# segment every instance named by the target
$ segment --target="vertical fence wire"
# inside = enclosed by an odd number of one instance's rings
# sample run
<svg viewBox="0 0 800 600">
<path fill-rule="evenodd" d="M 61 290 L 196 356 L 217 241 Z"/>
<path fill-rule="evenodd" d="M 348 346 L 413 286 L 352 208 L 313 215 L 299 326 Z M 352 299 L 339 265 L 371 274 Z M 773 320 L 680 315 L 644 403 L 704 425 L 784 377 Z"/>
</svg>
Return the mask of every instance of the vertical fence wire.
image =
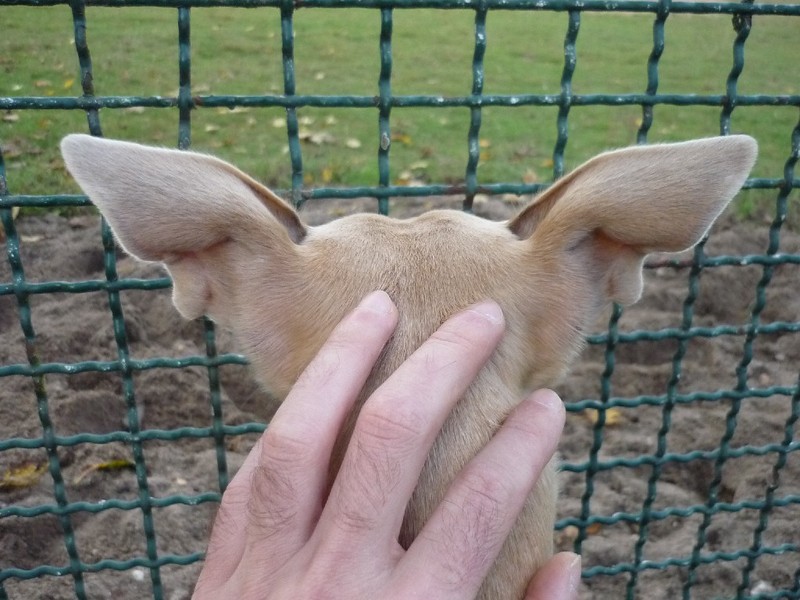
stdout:
<svg viewBox="0 0 800 600">
<path fill-rule="evenodd" d="M 665 48 L 665 26 L 670 10 L 671 0 L 659 0 L 658 10 L 653 25 L 653 46 L 647 62 L 647 85 L 645 93 L 650 97 L 655 96 L 658 90 L 659 80 L 659 63 Z M 646 143 L 648 134 L 653 122 L 655 108 L 652 103 L 642 104 L 642 120 L 637 135 L 637 143 L 642 144 Z"/>
<path fill-rule="evenodd" d="M 616 350 L 619 340 L 619 322 L 623 314 L 624 308 L 615 302 L 610 316 L 604 355 L 605 366 L 601 375 L 599 403 L 597 410 L 597 417 L 592 432 L 592 444 L 589 451 L 589 456 L 586 464 L 584 490 L 581 500 L 581 506 L 579 518 L 578 533 L 574 543 L 574 551 L 579 554 L 588 535 L 587 526 L 592 513 L 591 502 L 594 492 L 595 478 L 600 471 L 599 466 L 599 455 L 603 443 L 606 420 L 606 407 L 611 397 L 612 390 L 611 383 L 616 364 Z"/>
<path fill-rule="evenodd" d="M 734 389 L 738 392 L 748 391 L 748 370 L 752 359 L 761 314 L 766 305 L 766 290 L 772 278 L 775 267 L 768 264 L 763 266 L 761 278 L 756 285 L 754 302 L 743 346 L 741 360 L 736 368 L 736 384 Z M 730 444 L 735 432 L 742 403 L 742 397 L 735 397 L 732 401 L 725 423 L 725 431 L 719 443 L 719 453 L 714 464 L 713 476 L 710 484 L 706 502 L 707 508 L 712 508 L 717 502 L 722 481 L 723 469 L 728 458 Z M 721 120 L 723 130 L 730 128 L 730 115 L 735 107 L 736 83 L 744 65 L 744 43 L 750 31 L 751 23 L 747 21 L 738 22 L 734 19 L 734 26 L 737 30 L 737 36 L 734 45 L 734 66 L 727 80 L 728 100 L 723 109 Z M 683 589 L 683 597 L 688 598 L 690 589 L 696 580 L 700 554 L 707 542 L 706 532 L 712 520 L 713 511 L 705 513 L 697 532 L 696 542 L 693 548 L 686 582 Z M 774 256 L 779 252 L 781 228 L 786 218 L 788 192 L 785 196 L 781 191 L 776 202 L 775 217 L 770 225 L 768 246 L 765 251 L 765 256 Z M 792 175 L 796 156 L 790 156 L 786 166 Z M 743 571 L 743 582 L 748 581 L 753 564 Z"/>
<path fill-rule="evenodd" d="M 290 0 L 286 0 L 281 6 L 280 14 L 284 92 L 287 97 L 293 97 L 296 93 L 296 87 L 294 57 L 294 27 L 293 23 L 294 9 L 294 3 Z M 288 106 L 286 110 L 287 132 L 292 174 L 291 202 L 298 208 L 303 202 L 302 190 L 303 186 L 303 168 L 302 153 L 300 145 L 298 116 L 296 107 Z"/>
<path fill-rule="evenodd" d="M 726 94 L 723 101 L 723 106 L 720 117 L 720 130 L 722 135 L 730 135 L 731 115 L 737 104 L 737 98 L 738 79 L 744 69 L 745 43 L 750 33 L 752 26 L 752 19 L 747 15 L 736 15 L 732 18 L 733 28 L 737 34 L 733 46 L 733 64 L 726 81 Z M 747 3 L 752 3 L 754 0 L 743 0 Z"/>
<path fill-rule="evenodd" d="M 79 600 L 83 600 L 87 598 L 81 560 L 74 534 L 74 529 L 71 515 L 63 510 L 69 503 L 64 483 L 62 465 L 58 452 L 58 445 L 55 439 L 55 432 L 51 418 L 45 376 L 41 373 L 32 377 L 38 415 L 42 431 L 42 444 L 47 456 L 47 469 L 53 481 L 53 493 L 58 509 L 57 518 L 62 531 L 62 536 L 68 559 L 68 572 L 72 577 L 75 596 Z M 27 289 L 26 280 L 20 252 L 20 241 L 10 209 L 2 209 L 0 212 L 6 237 L 6 255 L 11 269 L 12 281 L 16 298 L 20 325 L 24 336 L 26 357 L 29 365 L 34 368 L 40 366 L 41 362 Z M 6 182 L 3 169 L 2 187 L 2 191 L 6 191 Z"/>
<path fill-rule="evenodd" d="M 800 374 L 797 389 L 792 397 L 790 414 L 784 427 L 784 436 L 769 478 L 766 483 L 763 503 L 758 513 L 758 523 L 753 533 L 753 540 L 750 548 L 751 552 L 741 573 L 741 581 L 737 591 L 737 596 L 743 595 L 750 586 L 750 578 L 760 555 L 758 551 L 762 544 L 762 537 L 767 528 L 774 503 L 774 494 L 780 486 L 782 468 L 786 465 L 787 455 L 787 449 L 794 440 L 794 428 L 800 416 Z M 776 210 L 776 218 L 771 227 L 770 237 L 776 241 L 769 247 L 778 250 L 780 228 L 786 216 L 788 196 L 791 190 L 794 171 L 800 152 L 800 121 L 793 131 L 791 142 L 791 152 L 785 166 L 785 186 L 778 195 Z M 796 577 L 795 589 L 800 592 Z"/>
<path fill-rule="evenodd" d="M 225 439 L 219 368 L 215 362 L 218 357 L 214 324 L 205 317 L 203 321 L 205 349 L 208 360 L 206 368 L 209 384 L 209 400 L 211 408 L 212 429 L 217 465 L 217 476 L 220 493 L 224 492 L 228 483 L 227 455 L 225 449 Z M 191 112 L 193 108 L 191 85 L 191 18 L 190 7 L 178 7 L 178 61 L 179 81 L 178 104 L 178 148 L 187 150 L 191 144 Z"/>
<path fill-rule="evenodd" d="M 487 15 L 487 10 L 482 7 L 476 10 L 475 23 L 475 35 L 472 68 L 473 80 L 472 84 L 471 97 L 475 103 L 470 107 L 470 121 L 468 133 L 468 156 L 465 179 L 466 185 L 466 192 L 462 207 L 466 211 L 471 211 L 478 184 L 477 171 L 480 158 L 480 151 L 481 105 L 480 100 L 483 93 L 484 81 L 484 59 L 487 41 L 486 23 Z"/>
<path fill-rule="evenodd" d="M 0 207 L 0 222 L 3 226 L 2 232 L 7 240 L 11 232 L 11 227 L 13 227 L 13 212 L 11 207 Z M 0 197 L 9 195 L 9 193 L 6 176 L 5 160 L 1 144 L 0 147 Z M 8 600 L 8 596 L 6 592 L 4 582 L 0 580 L 0 600 Z M 8 254 L 8 245 L 6 250 Z"/>
<path fill-rule="evenodd" d="M 557 133 L 557 138 L 553 154 L 553 179 L 559 179 L 564 173 L 564 154 L 569 136 L 568 125 L 568 117 L 572 102 L 572 80 L 577 64 L 576 42 L 580 27 L 581 15 L 580 11 L 570 10 L 568 14 L 568 26 L 564 44 L 564 64 L 561 81 L 561 91 L 558 101 L 559 110 L 556 121 Z"/>
<path fill-rule="evenodd" d="M 141 511 L 145 538 L 146 555 L 150 563 L 149 570 L 154 600 L 162 600 L 163 594 L 158 557 L 152 500 L 153 496 L 148 481 L 147 466 L 144 451 L 144 445 L 139 436 L 141 432 L 141 418 L 137 404 L 130 353 L 125 325 L 125 318 L 121 303 L 120 292 L 108 287 L 108 304 L 112 317 L 114 338 L 117 349 L 117 355 L 121 366 L 122 392 L 126 407 L 126 422 L 131 435 L 131 444 L 138 495 L 139 507 Z M 104 252 L 104 269 L 106 280 L 110 285 L 119 281 L 116 265 L 116 247 L 114 238 L 108 223 L 102 222 L 102 240 Z"/>
<path fill-rule="evenodd" d="M 179 7 L 178 12 L 178 69 L 179 73 L 178 102 L 178 149 L 188 149 L 191 144 L 191 116 L 192 104 L 191 77 L 191 16 L 189 7 Z"/>
<path fill-rule="evenodd" d="M 145 537 L 146 556 L 150 562 L 149 571 L 154 600 L 162 600 L 163 592 L 158 557 L 151 491 L 149 484 L 143 444 L 138 437 L 141 431 L 141 420 L 136 400 L 125 321 L 120 294 L 113 286 L 119 279 L 116 266 L 116 247 L 112 232 L 107 222 L 103 218 L 101 228 L 105 280 L 110 284 L 107 290 L 108 304 L 112 319 L 112 325 L 117 354 L 121 367 L 122 393 L 126 408 L 126 422 L 131 435 L 131 451 L 133 456 L 139 503 Z M 82 76 L 81 81 L 84 97 L 94 97 L 92 62 L 86 34 L 87 27 L 84 1 L 73 0 L 72 7 L 75 30 L 75 44 Z M 88 110 L 87 118 L 91 135 L 102 136 L 98 110 Z"/>
<path fill-rule="evenodd" d="M 647 483 L 647 491 L 638 523 L 639 531 L 634 550 L 633 568 L 626 589 L 627 598 L 633 600 L 643 560 L 644 546 L 648 540 L 649 528 L 651 522 L 653 507 L 657 494 L 657 485 L 660 479 L 667 449 L 667 437 L 672 428 L 672 416 L 676 403 L 676 397 L 681 379 L 683 361 L 691 339 L 689 336 L 678 339 L 678 347 L 673 356 L 671 376 L 667 384 L 667 395 L 662 407 L 661 425 L 657 435 L 656 448 L 650 476 Z M 694 315 L 694 305 L 699 295 L 699 282 L 705 259 L 705 239 L 694 248 L 688 279 L 688 292 L 683 304 L 681 330 L 687 332 L 692 328 Z"/>
<path fill-rule="evenodd" d="M 390 153 L 392 140 L 390 122 L 390 116 L 392 105 L 392 90 L 391 86 L 392 66 L 392 48 L 393 10 L 389 8 L 382 8 L 380 14 L 381 27 L 379 40 L 380 68 L 378 86 L 379 90 L 378 109 L 378 167 L 379 187 L 384 188 L 390 186 Z M 389 198 L 381 195 L 378 199 L 379 213 L 385 215 L 389 214 Z"/>
<path fill-rule="evenodd" d="M 696 541 L 692 551 L 688 569 L 688 575 L 682 591 L 684 598 L 690 598 L 690 591 L 696 580 L 701 552 L 706 545 L 706 532 L 714 516 L 713 506 L 717 503 L 722 479 L 723 468 L 727 460 L 727 451 L 734 436 L 738 414 L 741 409 L 741 400 L 733 400 L 726 419 L 726 428 L 719 446 L 720 452 L 714 464 L 714 473 L 709 489 L 706 506 L 710 509 L 703 514 L 703 518 L 698 528 Z M 733 63 L 725 85 L 725 97 L 720 115 L 720 134 L 725 135 L 730 134 L 732 113 L 736 106 L 737 88 L 739 77 L 744 69 L 744 44 L 750 34 L 751 20 L 734 17 L 732 22 L 737 35 L 733 44 Z M 745 346 L 743 362 L 737 371 L 737 379 L 736 390 L 741 391 L 747 390 L 747 365 L 744 361 L 749 361 L 752 345 L 755 335 L 750 340 L 749 335 Z M 756 309 L 754 309 L 751 333 L 754 332 L 758 322 Z M 743 572 L 743 580 L 749 579 L 749 573 Z M 769 277 L 764 284 L 769 283 Z"/>
</svg>

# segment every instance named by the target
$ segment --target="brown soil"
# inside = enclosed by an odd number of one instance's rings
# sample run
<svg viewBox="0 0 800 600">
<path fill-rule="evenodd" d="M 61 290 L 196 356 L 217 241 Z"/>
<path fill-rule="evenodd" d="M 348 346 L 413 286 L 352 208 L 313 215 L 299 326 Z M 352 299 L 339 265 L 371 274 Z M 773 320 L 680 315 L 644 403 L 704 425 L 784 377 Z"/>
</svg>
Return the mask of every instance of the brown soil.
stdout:
<svg viewBox="0 0 800 600">
<path fill-rule="evenodd" d="M 43 363 L 117 359 L 105 292 L 79 294 L 43 294 L 30 297 L 38 350 Z M 96 216 L 65 218 L 49 215 L 19 219 L 17 226 L 22 239 L 22 257 L 27 281 L 102 279 L 102 253 Z M 90 373 L 46 377 L 50 413 L 57 435 L 123 431 L 126 413 L 118 374 Z M 209 427 L 208 380 L 205 368 L 153 369 L 134 374 L 136 399 L 144 411 L 143 428 Z M 201 323 L 184 323 L 172 307 L 168 291 L 121 293 L 132 357 L 204 355 Z M 143 443 L 150 494 L 156 498 L 218 490 L 216 457 L 212 439 L 187 439 Z M 131 448 L 123 443 L 81 444 L 59 450 L 68 502 L 138 499 L 138 487 L 133 469 L 99 470 L 92 468 L 113 459 L 131 459 Z M 113 509 L 93 513 L 82 511 L 71 514 L 79 556 L 86 563 L 146 556 L 142 511 Z M 705 270 L 694 312 L 694 326 L 741 325 L 748 321 L 761 266 L 732 266 Z M 0 520 L 0 569 L 69 564 L 58 518 L 48 513 L 34 517 L 8 517 Z M 622 343 L 617 349 L 611 392 L 616 397 L 665 394 L 671 374 L 676 341 Z M 745 341 L 741 334 L 691 340 L 682 367 L 678 392 L 732 390 Z M 622 315 L 620 331 L 680 327 L 688 271 L 664 267 L 646 271 L 645 298 Z M 599 454 L 600 462 L 654 453 L 662 420 L 661 406 L 639 406 L 610 413 Z M 668 453 L 716 449 L 723 434 L 731 400 L 681 404 L 674 409 L 666 441 Z M 158 556 L 204 551 L 214 503 L 153 508 Z M 796 386 L 800 361 L 800 333 L 759 335 L 748 371 L 750 387 Z M 652 470 L 646 466 L 620 466 L 597 474 L 590 506 L 593 516 L 640 512 Z M 790 409 L 789 395 L 743 400 L 731 448 L 781 443 Z M 713 474 L 713 462 L 702 458 L 663 466 L 653 509 L 703 506 Z M 0 378 L 0 439 L 41 437 L 42 432 L 32 381 L 23 375 Z M 761 501 L 778 454 L 772 452 L 729 459 L 723 470 L 719 497 L 722 502 Z M 582 547 L 584 568 L 632 563 L 639 529 L 637 523 L 623 522 L 591 528 Z M 654 519 L 641 557 L 647 561 L 690 558 L 701 514 Z M 272 408 L 239 365 L 221 368 L 225 422 L 235 424 L 267 419 Z M 759 515 L 756 509 L 714 514 L 702 554 L 740 551 L 750 547 Z M 153 588 L 147 568 L 119 571 L 106 569 L 84 575 L 89 598 L 150 598 Z M 761 322 L 796 321 L 800 312 L 800 265 L 776 267 Z M 735 596 L 745 559 L 715 561 L 697 568 L 692 598 L 707 599 Z M 766 226 L 721 224 L 706 247 L 709 255 L 761 254 L 768 243 Z M 599 398 L 604 347 L 591 345 L 559 391 L 567 401 Z M 759 557 L 748 587 L 753 593 L 792 588 L 798 553 Z M 0 366 L 27 363 L 15 297 L 0 295 Z M 24 581 L 12 578 L 2 582 L 9 599 L 74 598 L 72 577 L 46 576 Z M 674 566 L 642 572 L 635 597 L 651 600 L 679 597 L 687 570 Z M 765 548 L 800 542 L 800 502 L 773 509 L 761 540 Z M 571 413 L 560 450 L 566 463 L 584 463 L 594 439 L 590 414 Z M 54 505 L 53 482 L 47 473 L 31 485 L 13 489 L 0 487 L 0 507 Z M 167 566 L 160 570 L 165 599 L 189 598 L 200 564 Z M 581 598 L 623 598 L 629 574 L 586 578 Z M 586 484 L 585 473 L 565 473 L 560 517 L 579 517 Z M 14 468 L 47 463 L 44 451 L 15 449 L 0 452 L 0 478 Z M 774 497 L 778 499 L 800 494 L 800 452 L 790 452 Z M 313 224 L 372 204 L 319 202 L 305 211 L 305 218 Z M 231 474 L 240 465 L 256 435 L 227 438 L 227 460 Z M 161 277 L 160 269 L 121 257 L 118 265 L 121 276 Z M 477 204 L 476 211 L 492 218 L 505 218 L 512 210 L 510 203 L 489 199 Z M 397 201 L 392 214 L 403 216 L 442 204 L 439 200 Z M 800 254 L 800 236 L 783 231 L 781 252 Z M 577 530 L 569 527 L 556 535 L 561 547 L 571 549 Z M 12 281 L 7 260 L 0 261 L 0 284 Z M 232 351 L 227 336 L 220 334 L 221 351 Z M 793 432 L 795 448 L 800 435 L 796 424 Z"/>
</svg>

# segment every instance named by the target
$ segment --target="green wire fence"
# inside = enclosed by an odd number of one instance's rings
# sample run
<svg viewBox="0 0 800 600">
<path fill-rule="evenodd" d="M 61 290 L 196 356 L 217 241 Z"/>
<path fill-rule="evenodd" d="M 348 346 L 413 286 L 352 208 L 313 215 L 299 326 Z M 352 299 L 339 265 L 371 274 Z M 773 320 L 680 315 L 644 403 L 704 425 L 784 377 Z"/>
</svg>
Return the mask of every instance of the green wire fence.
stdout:
<svg viewBox="0 0 800 600">
<path fill-rule="evenodd" d="M 641 107 L 641 118 L 634 142 L 647 143 L 657 106 L 712 107 L 719 111 L 719 134 L 729 134 L 737 109 L 800 108 L 798 63 L 785 65 L 794 94 L 739 94 L 748 38 L 761 19 L 790 19 L 794 25 L 796 49 L 800 50 L 800 4 L 650 0 L 195 0 L 94 0 L 90 6 L 170 8 L 177 12 L 177 95 L 103 96 L 93 70 L 85 2 L 53 0 L 0 0 L 0 31 L 7 6 L 70 6 L 82 93 L 77 96 L 0 96 L 0 111 L 80 111 L 86 114 L 89 134 L 104 135 L 99 111 L 140 107 L 175 111 L 178 148 L 191 146 L 194 113 L 215 108 L 284 108 L 292 186 L 286 193 L 296 205 L 318 200 L 373 198 L 378 212 L 389 214 L 391 199 L 462 196 L 464 210 L 473 210 L 478 196 L 533 195 L 548 183 L 480 182 L 481 134 L 485 109 L 535 107 L 556 110 L 552 179 L 564 174 L 572 109 L 591 106 Z M 735 579 L 718 598 L 800 598 L 800 540 L 793 530 L 767 536 L 771 519 L 782 512 L 800 517 L 800 487 L 787 479 L 800 458 L 800 378 L 789 385 L 751 385 L 755 344 L 766 336 L 785 336 L 800 347 L 800 315 L 766 320 L 767 292 L 777 269 L 800 265 L 800 254 L 782 250 L 781 242 L 799 181 L 794 169 L 800 154 L 800 121 L 781 139 L 785 152 L 783 172 L 749 179 L 744 186 L 775 198 L 766 248 L 758 255 L 708 255 L 702 242 L 690 256 L 651 262 L 647 267 L 685 273 L 687 285 L 679 327 L 621 330 L 622 308 L 613 309 L 607 332 L 589 337 L 589 344 L 604 353 L 597 397 L 569 402 L 570 413 L 597 411 L 585 460 L 567 460 L 562 471 L 583 481 L 579 508 L 556 523 L 576 552 L 584 550 L 597 529 L 627 523 L 635 539 L 629 559 L 607 563 L 584 561 L 583 579 L 597 597 L 609 597 L 601 584 L 606 578 L 623 581 L 614 593 L 629 598 L 651 598 L 661 572 L 680 572 L 680 583 L 671 597 L 699 597 L 697 582 L 707 568 L 735 563 Z M 170 287 L 169 279 L 120 277 L 111 230 L 102 226 L 103 278 L 72 282 L 27 280 L 13 208 L 57 209 L 90 205 L 86 196 L 58 193 L 37 196 L 14 188 L 14 172 L 5 168 L 3 133 L 0 129 L 0 207 L 9 280 L 0 280 L 0 297 L 14 298 L 27 361 L 0 365 L 0 402 L 35 402 L 41 426 L 40 436 L 0 438 L 0 451 L 44 450 L 52 483 L 52 503 L 32 505 L 5 501 L 0 491 L 0 536 L 5 522 L 52 514 L 58 521 L 68 562 L 25 567 L 0 563 L 0 599 L 12 597 L 10 584 L 52 576 L 71 579 L 72 598 L 91 598 L 86 574 L 143 569 L 148 573 L 154 599 L 171 597 L 162 580 L 163 569 L 194 565 L 203 559 L 202 551 L 180 554 L 159 552 L 153 511 L 175 505 L 191 507 L 218 501 L 229 480 L 227 443 L 236 437 L 263 431 L 263 423 L 226 424 L 223 419 L 220 369 L 247 362 L 238 354 L 218 353 L 212 324 L 204 322 L 205 355 L 137 359 L 131 352 L 120 295 L 129 291 L 155 292 Z M 212 6 L 278 11 L 282 58 L 282 93 L 254 95 L 201 95 L 192 90 L 191 15 Z M 380 33 L 374 44 L 380 64 L 375 95 L 305 95 L 296 93 L 294 16 L 302 10 L 367 9 L 379 14 Z M 427 8 L 474 13 L 472 86 L 461 95 L 399 95 L 393 93 L 393 25 L 397 12 Z M 563 67 L 559 93 L 484 94 L 484 57 L 490 43 L 486 22 L 498 11 L 555 12 L 564 14 Z M 298 110 L 307 108 L 359 109 L 378 122 L 374 185 L 311 187 L 304 182 L 304 156 Z M 572 92 L 581 22 L 587 13 L 652 15 L 652 44 L 649 56 L 643 56 L 644 92 L 576 94 Z M 392 122 L 398 112 L 410 108 L 432 111 L 453 107 L 469 112 L 463 181 L 409 186 L 392 181 Z M 32 300 L 41 295 L 106 292 L 118 358 L 67 363 L 41 361 Z M 659 90 L 660 62 L 667 46 L 666 23 L 678 14 L 730 19 L 733 27 L 732 58 L 724 90 L 717 93 L 664 93 Z M 51 417 L 46 376 L 72 376 L 94 372 L 119 374 L 126 411 L 126 429 L 107 433 L 56 434 Z M 152 369 L 180 369 L 199 366 L 207 371 L 212 419 L 209 427 L 186 426 L 170 429 L 142 429 L 133 375 Z M 64 483 L 63 450 L 83 446 L 127 443 L 133 456 L 137 498 L 82 502 L 71 501 Z M 142 445 L 153 441 L 172 442 L 193 437 L 214 440 L 218 487 L 193 494 L 157 495 L 152 488 Z M 702 274 L 720 267 L 759 267 L 748 318 L 742 323 L 697 324 L 695 311 Z M 75 536 L 76 520 L 114 509 L 141 512 L 146 553 L 124 561 L 105 557 L 90 563 Z M 662 394 L 615 396 L 611 388 L 621 347 L 636 342 L 672 343 L 671 375 Z M 691 342 L 727 336 L 742 340 L 733 387 L 685 392 L 680 386 Z M 713 403 L 727 406 L 724 431 L 713 450 L 668 451 L 673 415 L 679 408 Z M 659 409 L 661 426 L 654 434 L 654 452 L 628 457 L 604 455 L 611 410 Z M 657 501 L 665 470 L 701 461 L 710 466 L 704 502 L 661 508 Z M 647 483 L 639 510 L 599 514 L 592 509 L 597 479 L 619 469 Z M 788 416 L 771 441 L 761 445 L 742 444 L 735 437 L 748 400 L 773 398 Z M 731 502 L 722 486 L 723 475 L 736 459 L 749 456 L 770 458 L 760 498 Z M 657 526 L 666 520 L 695 518 L 697 525 L 693 545 L 680 554 L 655 561 L 646 554 Z M 755 527 L 746 524 L 749 542 L 733 550 L 715 550 L 710 535 L 713 517 L 724 513 L 755 514 Z M 791 566 L 776 579 L 780 584 L 755 589 L 758 566 L 771 556 L 787 557 Z M 15 376 L 30 378 L 32 395 L 22 399 L 3 394 L 3 380 Z"/>
</svg>

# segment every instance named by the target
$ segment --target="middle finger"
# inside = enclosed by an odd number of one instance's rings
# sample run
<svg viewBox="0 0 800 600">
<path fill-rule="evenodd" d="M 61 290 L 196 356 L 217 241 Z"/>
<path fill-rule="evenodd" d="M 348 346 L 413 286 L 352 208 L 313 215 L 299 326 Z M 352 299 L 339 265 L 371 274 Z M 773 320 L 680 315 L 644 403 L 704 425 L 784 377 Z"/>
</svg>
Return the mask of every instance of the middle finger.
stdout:
<svg viewBox="0 0 800 600">
<path fill-rule="evenodd" d="M 453 316 L 416 351 L 379 387 L 362 408 L 340 470 L 315 533 L 319 542 L 326 544 L 334 551 L 370 547 L 372 543 L 395 545 L 406 507 L 432 443 L 449 413 L 492 353 L 503 333 L 503 317 L 499 305 L 486 301 Z"/>
</svg>

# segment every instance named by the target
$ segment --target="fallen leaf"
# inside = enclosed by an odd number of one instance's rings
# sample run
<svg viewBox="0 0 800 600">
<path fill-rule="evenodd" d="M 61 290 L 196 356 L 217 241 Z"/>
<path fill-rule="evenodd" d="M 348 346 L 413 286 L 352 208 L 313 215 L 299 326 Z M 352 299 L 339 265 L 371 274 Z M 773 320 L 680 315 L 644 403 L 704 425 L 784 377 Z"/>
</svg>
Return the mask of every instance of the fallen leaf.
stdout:
<svg viewBox="0 0 800 600">
<path fill-rule="evenodd" d="M 547 168 L 551 168 L 554 166 L 554 162 L 552 158 L 547 158 L 549 159 L 546 159 L 541 162 L 541 166 Z"/>
<path fill-rule="evenodd" d="M 598 522 L 594 522 L 586 527 L 586 535 L 597 535 L 603 528 L 602 524 Z"/>
<path fill-rule="evenodd" d="M 427 169 L 429 165 L 429 162 L 424 160 L 417 160 L 408 167 L 413 171 L 423 171 Z"/>
<path fill-rule="evenodd" d="M 3 115 L 2 120 L 5 122 L 10 122 L 8 123 L 17 122 L 21 119 L 18 113 L 10 112 L 8 112 Z"/>
<path fill-rule="evenodd" d="M 43 463 L 39 464 L 29 463 L 16 467 L 10 468 L 4 473 L 0 479 L 0 489 L 6 490 L 26 488 L 34 486 L 39 480 L 46 470 L 46 464 Z"/>
<path fill-rule="evenodd" d="M 40 241 L 44 239 L 44 236 L 40 235 L 20 235 L 20 240 L 24 243 L 35 243 Z"/>
<path fill-rule="evenodd" d="M 405 186 L 414 187 L 424 186 L 425 182 L 415 177 L 413 172 L 407 170 L 403 170 L 395 180 L 396 185 L 401 185 Z"/>
<path fill-rule="evenodd" d="M 623 418 L 622 411 L 617 408 L 609 408 L 604 411 L 605 415 L 605 426 L 613 426 L 621 424 Z M 599 412 L 595 409 L 586 409 L 582 414 L 592 425 L 596 424 L 599 419 Z"/>
<path fill-rule="evenodd" d="M 219 126 L 213 125 L 214 124 L 209 124 L 204 127 L 204 131 L 207 133 L 215 133 L 220 130 Z"/>
<path fill-rule="evenodd" d="M 19 213 L 20 208 L 17 206 L 11 206 L 11 212 L 12 220 L 16 219 L 16 218 Z M 6 238 L 5 232 L 5 228 L 0 228 L 0 243 L 4 243 Z"/>
<path fill-rule="evenodd" d="M 34 82 L 34 86 L 38 88 L 44 88 L 49 87 L 52 85 L 50 81 L 45 79 L 41 79 Z"/>
<path fill-rule="evenodd" d="M 77 475 L 73 481 L 74 484 L 78 484 L 92 473 L 106 471 L 112 471 L 131 470 L 135 468 L 135 463 L 129 459 L 113 459 L 111 460 L 90 465 L 84 469 Z"/>
<path fill-rule="evenodd" d="M 529 184 L 537 183 L 539 181 L 539 177 L 537 173 L 533 169 L 529 169 L 524 172 L 522 179 L 524 183 Z"/>
<path fill-rule="evenodd" d="M 73 85 L 75 80 L 74 76 L 73 78 L 66 79 L 63 84 L 63 89 L 68 90 L 66 89 L 70 89 Z"/>
<path fill-rule="evenodd" d="M 559 545 L 565 545 L 573 543 L 577 538 L 580 532 L 579 527 L 572 525 L 567 525 L 564 529 L 557 533 Z"/>
<path fill-rule="evenodd" d="M 303 116 L 298 119 L 298 123 L 301 125 L 306 126 L 312 125 L 315 121 L 316 120 L 312 117 L 308 116 Z"/>
<path fill-rule="evenodd" d="M 323 80 L 325 77 L 325 73 L 323 72 L 318 72 L 314 75 L 314 79 L 318 81 L 321 80 Z"/>
<path fill-rule="evenodd" d="M 345 142 L 346 147 L 352 149 L 357 149 L 361 147 L 362 145 L 361 141 L 355 138 L 348 138 Z"/>
<path fill-rule="evenodd" d="M 145 107 L 139 106 L 133 106 L 123 109 L 123 111 L 128 113 L 135 114 L 143 114 L 145 111 Z"/>
<path fill-rule="evenodd" d="M 405 133 L 392 133 L 391 138 L 392 141 L 396 141 L 401 143 L 405 145 L 409 145 L 413 142 L 411 136 Z"/>
<path fill-rule="evenodd" d="M 323 183 L 330 183 L 333 178 L 333 169 L 330 167 L 323 167 L 321 174 L 321 178 Z"/>
<path fill-rule="evenodd" d="M 20 84 L 13 84 L 11 87 L 12 91 L 19 91 L 23 89 L 23 86 Z"/>
<path fill-rule="evenodd" d="M 272 118 L 271 125 L 273 128 L 283 128 L 286 126 L 286 122 L 285 118 L 281 117 L 278 117 L 273 119 Z"/>
<path fill-rule="evenodd" d="M 326 125 L 333 125 L 337 123 L 338 121 L 335 116 L 331 115 L 327 115 L 329 116 L 326 116 L 324 121 Z"/>
<path fill-rule="evenodd" d="M 314 134 L 309 138 L 311 142 L 316 145 L 327 144 L 331 144 L 335 142 L 335 138 L 327 132 L 318 132 Z"/>
<path fill-rule="evenodd" d="M 308 129 L 303 128 L 298 132 L 298 136 L 301 141 L 307 141 L 315 145 L 331 144 L 335 142 L 335 138 L 330 133 L 323 131 L 314 132 Z"/>
<path fill-rule="evenodd" d="M 479 147 L 482 148 L 488 148 L 491 146 L 491 142 L 489 140 L 485 139 L 480 139 L 479 142 Z"/>
</svg>

